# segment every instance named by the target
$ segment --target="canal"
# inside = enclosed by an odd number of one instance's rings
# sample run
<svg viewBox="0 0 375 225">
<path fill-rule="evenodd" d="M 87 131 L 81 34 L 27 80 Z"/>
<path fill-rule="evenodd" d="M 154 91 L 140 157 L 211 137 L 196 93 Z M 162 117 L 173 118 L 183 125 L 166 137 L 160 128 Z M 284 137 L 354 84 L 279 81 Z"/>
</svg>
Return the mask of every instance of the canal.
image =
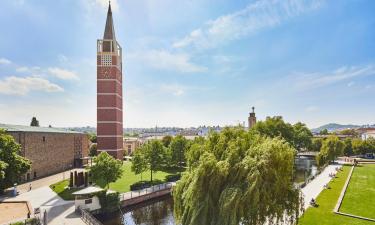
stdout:
<svg viewBox="0 0 375 225">
<path fill-rule="evenodd" d="M 121 219 L 125 225 L 176 225 L 174 218 L 173 211 L 173 200 L 170 196 L 166 196 L 161 198 L 138 205 L 134 207 L 123 208 L 122 211 L 105 217 L 100 217 L 99 220 L 105 225 L 121 225 Z M 300 157 L 295 159 L 295 169 L 296 167 L 295 179 L 296 183 L 301 183 L 307 180 L 310 176 L 315 176 L 317 172 L 317 168 L 315 159 L 310 157 Z"/>
</svg>

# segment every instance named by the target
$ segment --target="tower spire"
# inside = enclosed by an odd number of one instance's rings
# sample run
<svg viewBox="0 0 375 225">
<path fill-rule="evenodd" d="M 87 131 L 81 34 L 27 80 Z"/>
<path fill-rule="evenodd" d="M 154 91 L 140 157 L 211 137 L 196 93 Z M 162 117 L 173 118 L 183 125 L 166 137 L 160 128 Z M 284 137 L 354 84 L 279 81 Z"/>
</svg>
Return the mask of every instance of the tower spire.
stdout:
<svg viewBox="0 0 375 225">
<path fill-rule="evenodd" d="M 105 28 L 104 35 L 103 39 L 108 39 L 113 40 L 117 39 L 115 37 L 115 33 L 113 21 L 111 6 L 111 2 L 109 0 L 109 5 L 107 15 L 106 23 Z"/>
</svg>

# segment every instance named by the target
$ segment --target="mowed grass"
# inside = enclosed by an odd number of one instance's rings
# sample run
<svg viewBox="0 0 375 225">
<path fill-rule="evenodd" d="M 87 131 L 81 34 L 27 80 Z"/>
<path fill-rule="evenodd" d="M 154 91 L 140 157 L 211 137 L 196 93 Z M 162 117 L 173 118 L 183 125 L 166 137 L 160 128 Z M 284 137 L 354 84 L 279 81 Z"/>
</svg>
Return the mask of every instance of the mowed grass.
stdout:
<svg viewBox="0 0 375 225">
<path fill-rule="evenodd" d="M 317 208 L 309 207 L 301 218 L 298 224 L 301 225 L 375 225 L 375 223 L 373 222 L 352 218 L 345 216 L 339 215 L 332 212 L 337 202 L 350 170 L 350 166 L 344 166 L 343 171 L 338 173 L 336 178 L 332 180 L 329 185 L 332 189 L 326 189 L 322 191 L 316 200 L 319 206 Z M 356 190 L 361 192 L 361 189 Z"/>
<path fill-rule="evenodd" d="M 74 195 L 73 197 L 72 193 L 82 189 L 83 188 L 75 188 L 69 189 L 64 187 L 70 186 L 69 185 L 69 180 L 64 180 L 57 183 L 50 185 L 50 188 L 59 195 L 62 199 L 67 200 L 74 200 Z"/>
<path fill-rule="evenodd" d="M 110 183 L 109 188 L 109 189 L 117 191 L 121 193 L 127 192 L 130 191 L 130 185 L 131 185 L 139 181 L 141 181 L 141 177 L 140 173 L 139 175 L 134 174 L 131 170 L 131 162 L 125 161 L 124 162 L 122 167 L 123 171 L 122 177 L 115 182 L 114 183 Z M 158 171 L 157 173 L 153 172 L 153 180 L 155 181 L 159 181 L 160 183 L 165 182 L 166 175 L 167 176 L 173 174 L 174 174 L 178 173 L 174 171 L 168 172 Z M 151 179 L 151 175 L 150 171 L 147 171 L 142 174 L 142 180 L 145 181 L 150 181 Z"/>
<path fill-rule="evenodd" d="M 339 211 L 345 213 L 352 214 L 364 217 L 375 219 L 375 164 L 363 164 L 355 167 L 341 206 Z"/>
</svg>

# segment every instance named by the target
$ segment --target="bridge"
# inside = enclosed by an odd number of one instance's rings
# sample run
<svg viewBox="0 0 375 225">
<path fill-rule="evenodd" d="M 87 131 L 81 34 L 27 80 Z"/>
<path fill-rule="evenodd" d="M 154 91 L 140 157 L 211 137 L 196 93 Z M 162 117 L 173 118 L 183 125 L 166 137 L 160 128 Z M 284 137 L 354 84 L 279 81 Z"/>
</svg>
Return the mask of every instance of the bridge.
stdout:
<svg viewBox="0 0 375 225">
<path fill-rule="evenodd" d="M 151 186 L 151 187 L 136 191 L 132 191 L 120 194 L 120 198 L 121 206 L 124 207 L 135 205 L 146 201 L 160 197 L 167 195 L 171 195 L 172 188 L 177 183 L 173 182 L 167 182 L 169 183 L 165 183 L 157 185 Z"/>
<path fill-rule="evenodd" d="M 307 152 L 299 152 L 297 153 L 297 157 L 315 157 L 317 156 L 319 152 L 316 152 L 311 151 Z"/>
</svg>

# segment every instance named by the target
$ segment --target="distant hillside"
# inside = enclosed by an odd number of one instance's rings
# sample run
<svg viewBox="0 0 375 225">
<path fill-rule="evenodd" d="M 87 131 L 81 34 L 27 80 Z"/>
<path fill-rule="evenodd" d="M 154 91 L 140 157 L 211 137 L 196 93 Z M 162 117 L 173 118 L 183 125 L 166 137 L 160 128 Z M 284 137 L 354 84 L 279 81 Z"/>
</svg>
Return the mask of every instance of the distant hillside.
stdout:
<svg viewBox="0 0 375 225">
<path fill-rule="evenodd" d="M 326 129 L 330 132 L 337 131 L 337 130 L 352 129 L 361 127 L 363 126 L 358 125 L 354 125 L 348 124 L 350 125 L 345 125 L 334 123 L 328 123 L 330 124 L 326 124 L 317 128 L 312 129 L 312 132 L 320 132 L 322 130 Z"/>
</svg>

